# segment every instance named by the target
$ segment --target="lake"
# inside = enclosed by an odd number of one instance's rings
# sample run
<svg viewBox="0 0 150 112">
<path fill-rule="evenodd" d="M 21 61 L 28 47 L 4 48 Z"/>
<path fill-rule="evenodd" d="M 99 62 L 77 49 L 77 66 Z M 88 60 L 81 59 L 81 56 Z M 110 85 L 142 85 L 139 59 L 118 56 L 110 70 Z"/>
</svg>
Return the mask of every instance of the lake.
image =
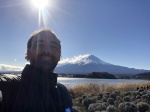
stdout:
<svg viewBox="0 0 150 112">
<path fill-rule="evenodd" d="M 97 83 L 103 85 L 113 85 L 121 83 L 126 83 L 124 82 L 131 83 L 135 83 L 148 82 L 148 80 L 133 79 L 98 79 L 84 78 L 72 78 L 62 77 L 58 77 L 58 82 L 59 82 L 63 84 L 67 87 L 72 87 L 76 85 L 83 84 Z M 7 74 L 5 74 L 3 75 L 12 78 L 10 77 L 15 77 L 18 75 Z"/>
<path fill-rule="evenodd" d="M 70 78 L 62 77 L 58 77 L 58 82 L 59 82 L 63 84 L 67 87 L 72 87 L 76 85 L 83 84 L 89 84 L 94 82 L 95 83 L 96 83 L 104 85 L 104 84 L 107 85 L 113 85 L 121 83 L 126 83 L 124 82 L 131 83 L 135 83 L 148 82 L 148 80 L 144 80 L 134 79 L 97 79 L 83 78 Z"/>
</svg>

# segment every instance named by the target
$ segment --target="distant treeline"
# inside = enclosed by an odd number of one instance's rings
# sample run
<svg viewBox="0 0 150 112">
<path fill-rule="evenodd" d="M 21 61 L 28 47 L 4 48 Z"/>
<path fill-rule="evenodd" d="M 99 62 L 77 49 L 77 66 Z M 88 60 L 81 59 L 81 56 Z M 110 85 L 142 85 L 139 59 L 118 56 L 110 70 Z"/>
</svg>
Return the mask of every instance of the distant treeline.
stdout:
<svg viewBox="0 0 150 112">
<path fill-rule="evenodd" d="M 134 74 L 114 74 L 116 75 L 105 72 L 91 72 L 93 73 L 85 74 L 59 74 L 59 76 L 63 77 L 67 77 L 82 78 L 92 78 L 107 79 L 143 79 L 150 80 L 150 72 L 143 73 L 132 75 Z"/>
<path fill-rule="evenodd" d="M 61 78 L 63 76 L 64 77 L 68 77 L 81 78 L 92 78 L 105 79 L 117 79 L 115 76 L 115 75 L 105 72 L 91 72 L 93 73 L 85 74 L 60 74 Z"/>
<path fill-rule="evenodd" d="M 150 72 L 145 72 L 147 73 L 141 73 L 136 75 L 135 78 L 138 79 L 146 79 L 150 80 Z"/>
<path fill-rule="evenodd" d="M 144 72 L 146 73 L 141 73 L 133 75 L 134 74 L 120 74 L 114 75 L 119 79 L 143 79 L 150 80 L 150 72 Z"/>
</svg>

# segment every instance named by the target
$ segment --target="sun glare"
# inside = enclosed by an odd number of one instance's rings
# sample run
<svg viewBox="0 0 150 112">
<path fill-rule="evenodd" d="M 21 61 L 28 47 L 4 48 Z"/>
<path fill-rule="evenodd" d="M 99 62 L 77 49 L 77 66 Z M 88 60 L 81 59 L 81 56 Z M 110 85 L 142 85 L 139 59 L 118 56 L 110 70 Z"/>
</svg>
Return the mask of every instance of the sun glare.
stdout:
<svg viewBox="0 0 150 112">
<path fill-rule="evenodd" d="M 52 11 L 52 8 L 56 5 L 54 4 L 55 2 L 51 0 L 31 0 L 32 2 L 32 6 L 33 4 L 35 8 L 37 8 L 39 13 L 38 18 L 38 26 L 39 28 L 43 27 L 47 27 L 50 21 L 52 20 L 50 12 Z"/>
<path fill-rule="evenodd" d="M 48 0 L 32 0 L 34 6 L 40 9 L 41 10 L 45 8 L 46 8 L 47 4 L 48 4 Z"/>
</svg>

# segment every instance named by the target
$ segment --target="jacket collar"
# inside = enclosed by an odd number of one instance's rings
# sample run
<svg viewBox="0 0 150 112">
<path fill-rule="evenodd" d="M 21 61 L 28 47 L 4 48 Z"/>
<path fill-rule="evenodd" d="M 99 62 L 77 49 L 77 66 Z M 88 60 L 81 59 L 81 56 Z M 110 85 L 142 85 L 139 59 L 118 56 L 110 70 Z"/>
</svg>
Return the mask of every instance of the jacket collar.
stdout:
<svg viewBox="0 0 150 112">
<path fill-rule="evenodd" d="M 47 84 L 44 82 L 47 82 L 50 86 L 52 88 L 56 87 L 57 83 L 57 76 L 59 76 L 55 73 L 44 74 L 44 73 L 37 69 L 36 69 L 32 66 L 27 64 L 23 70 L 22 72 L 21 79 L 23 81 L 25 81 L 30 82 L 30 81 L 34 83 L 39 83 L 37 84 L 45 86 L 42 84 Z"/>
</svg>

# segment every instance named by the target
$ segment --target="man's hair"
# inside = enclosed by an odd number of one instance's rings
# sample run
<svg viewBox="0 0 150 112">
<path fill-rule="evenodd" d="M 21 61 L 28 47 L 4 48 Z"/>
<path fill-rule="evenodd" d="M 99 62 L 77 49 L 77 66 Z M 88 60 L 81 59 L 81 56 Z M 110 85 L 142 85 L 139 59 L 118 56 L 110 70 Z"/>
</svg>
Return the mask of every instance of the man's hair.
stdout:
<svg viewBox="0 0 150 112">
<path fill-rule="evenodd" d="M 32 33 L 27 43 L 27 50 L 31 48 L 32 44 L 32 39 L 34 38 L 38 38 L 42 32 L 43 33 L 48 34 L 48 33 L 52 35 L 50 36 L 54 36 L 59 42 L 60 54 L 61 52 L 61 46 L 60 41 L 54 33 L 54 31 L 53 33 L 50 29 L 46 28 L 42 28 L 42 29 L 36 31 Z M 25 58 L 28 62 L 30 60 L 28 56 L 28 53 L 26 52 Z"/>
</svg>

